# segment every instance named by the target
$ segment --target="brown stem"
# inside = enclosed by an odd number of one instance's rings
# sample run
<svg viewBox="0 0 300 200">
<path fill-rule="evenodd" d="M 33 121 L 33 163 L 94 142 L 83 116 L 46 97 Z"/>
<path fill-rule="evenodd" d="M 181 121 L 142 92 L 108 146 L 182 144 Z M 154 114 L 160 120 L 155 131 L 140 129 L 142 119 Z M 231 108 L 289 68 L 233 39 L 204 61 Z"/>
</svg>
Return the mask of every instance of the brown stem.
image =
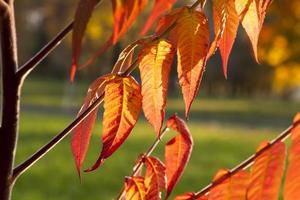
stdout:
<svg viewBox="0 0 300 200">
<path fill-rule="evenodd" d="M 0 200 L 9 200 L 11 197 L 11 192 L 13 187 L 12 172 L 15 156 L 16 146 L 18 135 L 19 111 L 19 98 L 22 81 L 16 77 L 16 73 L 18 65 L 17 60 L 17 46 L 16 37 L 15 22 L 13 2 L 10 0 L 6 0 L 5 3 L 9 8 L 10 12 L 8 12 L 6 16 L 1 19 L 1 27 L 0 32 L 1 36 L 2 68 L 2 91 L 3 89 L 2 98 L 2 119 L 0 133 Z"/>
<path fill-rule="evenodd" d="M 252 155 L 244 161 L 232 169 L 226 174 L 222 176 L 215 181 L 211 183 L 202 189 L 198 192 L 195 193 L 194 200 L 203 196 L 218 185 L 222 183 L 229 178 L 234 175 L 241 170 L 243 170 L 247 168 L 252 165 L 255 159 L 266 151 L 270 149 L 273 145 L 288 138 L 290 136 L 291 132 L 294 128 L 300 124 L 300 120 L 299 120 L 295 122 L 280 134 L 263 148 L 259 151 Z"/>
<path fill-rule="evenodd" d="M 37 53 L 19 69 L 17 73 L 19 77 L 23 77 L 27 75 L 31 71 L 45 58 L 55 49 L 73 28 L 73 21 L 72 21 L 59 33 L 47 44 Z"/>
<path fill-rule="evenodd" d="M 160 142 L 162 138 L 168 130 L 168 128 L 166 127 L 164 127 L 161 132 L 160 137 L 156 138 L 156 139 L 153 143 L 143 155 L 142 157 L 149 157 L 156 148 Z M 134 165 L 133 171 L 131 175 L 131 177 L 136 176 L 139 172 L 143 165 L 143 159 L 139 159 L 135 166 Z M 121 200 L 125 193 L 124 188 L 125 190 L 124 186 L 123 186 L 117 198 L 115 199 L 120 200 Z"/>
</svg>

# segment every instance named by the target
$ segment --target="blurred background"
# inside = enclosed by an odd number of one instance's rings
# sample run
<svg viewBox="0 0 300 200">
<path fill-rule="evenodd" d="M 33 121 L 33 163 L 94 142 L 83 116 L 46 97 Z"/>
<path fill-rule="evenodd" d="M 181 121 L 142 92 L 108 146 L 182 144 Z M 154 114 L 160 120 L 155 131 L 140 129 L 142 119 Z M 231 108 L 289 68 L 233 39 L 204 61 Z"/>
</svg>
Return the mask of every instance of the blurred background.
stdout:
<svg viewBox="0 0 300 200">
<path fill-rule="evenodd" d="M 192 107 L 188 124 L 194 139 L 194 150 L 189 164 L 179 184 L 175 189 L 174 194 L 179 194 L 188 191 L 196 191 L 208 184 L 213 176 L 219 168 L 231 168 L 253 153 L 260 142 L 272 138 L 289 126 L 295 113 L 300 109 L 300 2 L 296 0 L 279 0 L 273 2 L 268 12 L 259 42 L 259 56 L 260 64 L 255 63 L 249 40 L 241 26 L 229 61 L 228 80 L 224 79 L 219 52 L 209 61 L 198 96 Z M 25 159 L 72 121 L 76 116 L 90 83 L 97 77 L 110 71 L 121 50 L 139 37 L 139 32 L 152 7 L 148 6 L 135 24 L 121 41 L 107 52 L 99 57 L 93 65 L 79 71 L 73 84 L 69 82 L 69 70 L 71 62 L 71 33 L 55 51 L 34 70 L 25 83 L 22 98 L 20 130 L 20 138 L 17 155 L 17 164 Z M 83 175 L 82 184 L 78 178 L 70 149 L 70 137 L 68 137 L 34 166 L 17 181 L 13 196 L 15 200 L 53 199 L 57 200 L 74 199 L 114 199 L 123 185 L 124 176 L 129 175 L 135 160 L 140 153 L 144 152 L 156 137 L 151 127 L 142 116 L 132 134 L 122 147 L 96 172 Z M 24 63 L 63 28 L 73 17 L 77 1 L 71 0 L 53 0 L 49 1 L 31 0 L 16 1 L 17 34 L 18 36 L 20 64 Z M 81 59 L 82 63 L 98 49 L 110 36 L 113 24 L 110 1 L 104 1 L 95 11 L 87 29 Z M 167 117 L 176 112 L 183 117 L 184 108 L 174 66 L 171 73 L 167 111 Z M 101 122 L 101 109 L 85 164 L 85 168 L 92 164 L 97 158 L 100 150 Z M 163 145 L 153 153 L 163 159 Z M 211 6 L 208 2 L 206 9 L 207 15 L 211 18 Z M 177 6 L 188 4 L 190 1 L 179 0 Z M 163 140 L 163 144 L 174 134 L 170 132 Z"/>
</svg>

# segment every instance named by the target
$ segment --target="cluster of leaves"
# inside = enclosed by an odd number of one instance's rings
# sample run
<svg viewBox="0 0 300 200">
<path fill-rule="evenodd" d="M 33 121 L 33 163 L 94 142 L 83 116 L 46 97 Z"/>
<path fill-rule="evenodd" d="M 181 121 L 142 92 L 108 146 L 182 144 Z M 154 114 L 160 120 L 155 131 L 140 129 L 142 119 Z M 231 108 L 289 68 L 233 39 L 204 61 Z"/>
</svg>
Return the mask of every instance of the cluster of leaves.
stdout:
<svg viewBox="0 0 300 200">
<path fill-rule="evenodd" d="M 270 4 L 271 0 L 213 0 L 213 9 L 215 37 L 213 41 L 209 42 L 209 23 L 202 6 L 204 1 L 198 1 L 190 7 L 182 7 L 170 11 L 159 19 L 154 35 L 140 39 L 129 45 L 123 50 L 111 73 L 100 77 L 92 83 L 79 114 L 85 111 L 98 99 L 104 99 L 104 106 L 102 140 L 103 145 L 98 159 L 95 164 L 86 170 L 88 172 L 96 169 L 121 146 L 128 137 L 137 122 L 142 109 L 146 118 L 153 127 L 159 141 L 165 129 L 161 129 L 165 118 L 165 110 L 167 99 L 168 81 L 173 59 L 177 52 L 177 66 L 178 78 L 182 91 L 185 104 L 185 115 L 187 119 L 193 101 L 198 91 L 207 61 L 215 52 L 219 48 L 223 62 L 223 69 L 225 77 L 227 77 L 227 63 L 236 36 L 239 23 L 243 26 L 250 39 L 256 60 L 258 37 L 264 21 L 266 10 Z M 192 138 L 183 120 L 174 115 L 167 122 L 167 127 L 173 129 L 178 132 L 177 136 L 166 144 L 165 164 L 158 159 L 149 155 L 141 156 L 138 162 L 138 166 L 144 163 L 146 167 L 146 171 L 144 175 L 139 171 L 131 177 L 126 178 L 124 191 L 126 199 L 161 199 L 161 190 L 166 192 L 165 198 L 167 199 L 188 162 L 192 147 Z M 199 199 L 273 199 L 277 198 L 284 166 L 285 152 L 285 145 L 280 141 L 257 157 L 250 173 L 243 171 L 239 171 L 231 177 L 229 170 L 220 170 L 213 181 L 225 176 L 230 177 L 211 191 L 208 196 L 203 196 Z M 106 49 L 117 42 L 131 26 L 148 2 L 147 0 L 112 0 L 114 21 L 114 29 L 111 37 L 101 49 Z M 73 63 L 71 71 L 71 80 L 74 77 L 79 58 L 81 42 L 89 19 L 95 6 L 101 1 L 99 0 L 80 0 L 75 17 L 73 39 Z M 79 175 L 88 147 L 92 131 L 97 115 L 98 108 L 90 113 L 74 130 L 72 141 L 72 150 Z M 170 10 L 175 0 L 164 1 L 156 0 L 151 14 L 141 34 L 146 33 L 156 19 L 164 12 Z M 289 197 L 295 195 L 293 189 L 298 182 L 287 181 L 285 194 Z M 293 154 L 297 152 L 296 146 L 291 148 L 289 168 L 294 169 L 298 162 Z M 129 74 L 137 67 L 140 69 L 141 85 Z M 180 199 L 194 199 L 199 197 L 194 193 L 188 193 L 176 198 Z M 288 170 L 288 180 L 296 174 L 291 174 L 294 170 Z M 258 152 L 267 147 L 268 143 L 263 143 Z M 140 48 L 135 60 L 133 61 L 137 47 Z M 200 4 L 200 9 L 196 6 Z"/>
<path fill-rule="evenodd" d="M 218 181 L 218 184 L 207 193 L 201 194 L 197 194 L 190 192 L 184 194 L 176 197 L 176 200 L 188 200 L 192 199 L 211 200 L 232 199 L 241 200 L 259 200 L 264 199 L 273 200 L 277 200 L 279 197 L 280 188 L 285 167 L 287 167 L 286 171 L 283 195 L 285 200 L 291 200 L 298 199 L 300 194 L 300 175 L 298 170 L 300 165 L 300 159 L 299 155 L 300 149 L 300 128 L 299 124 L 300 120 L 300 113 L 298 113 L 294 120 L 294 127 L 291 132 L 291 139 L 292 139 L 288 157 L 288 166 L 285 165 L 286 153 L 286 147 L 284 143 L 280 141 L 274 143 L 262 142 L 258 148 L 256 153 L 254 162 L 251 167 L 250 172 L 243 169 L 234 171 L 234 175 L 231 170 L 223 169 L 219 170 L 213 179 L 212 184 Z"/>
</svg>

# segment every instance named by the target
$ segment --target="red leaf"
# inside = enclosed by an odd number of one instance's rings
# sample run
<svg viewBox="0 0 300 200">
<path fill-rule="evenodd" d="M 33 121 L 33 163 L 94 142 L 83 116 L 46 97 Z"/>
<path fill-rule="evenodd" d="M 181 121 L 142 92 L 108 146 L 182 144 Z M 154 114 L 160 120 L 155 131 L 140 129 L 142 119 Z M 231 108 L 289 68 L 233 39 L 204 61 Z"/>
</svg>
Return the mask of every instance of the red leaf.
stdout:
<svg viewBox="0 0 300 200">
<path fill-rule="evenodd" d="M 141 77 L 142 85 L 143 107 L 144 113 L 146 118 L 149 122 L 154 128 L 157 136 L 159 136 L 164 119 L 168 85 L 169 75 L 174 54 L 174 50 L 171 44 L 165 40 L 161 39 L 151 43 L 144 46 L 140 52 L 139 57 L 139 66 Z"/>
<path fill-rule="evenodd" d="M 133 77 L 130 76 L 126 77 L 113 76 L 107 83 L 105 90 L 104 103 L 103 126 L 103 133 L 102 137 L 103 145 L 101 153 L 96 163 L 90 168 L 85 171 L 92 171 L 98 168 L 103 162 L 107 158 L 118 149 L 127 138 L 135 125 L 139 117 L 142 105 L 142 98 L 140 92 L 140 87 Z"/>
<path fill-rule="evenodd" d="M 74 128 L 71 143 L 72 152 L 75 160 L 76 166 L 79 175 L 80 177 L 80 171 L 87 152 L 92 131 L 97 115 L 98 108 L 93 111 L 83 120 Z M 94 81 L 90 87 L 88 91 L 87 95 L 81 108 L 78 114 L 79 115 L 83 113 L 97 98 L 103 94 L 105 85 L 105 76 L 102 76 Z"/>
<path fill-rule="evenodd" d="M 278 198 L 280 185 L 284 167 L 285 157 L 285 147 L 284 143 L 280 142 L 275 144 L 269 149 L 264 152 L 256 158 L 253 165 L 251 169 L 250 180 L 249 186 L 247 192 L 247 199 L 256 200 L 268 199 L 269 200 L 277 200 Z M 258 150 L 263 149 L 266 145 L 266 143 L 262 143 Z"/>
<path fill-rule="evenodd" d="M 75 14 L 73 28 L 72 49 L 72 65 L 71 69 L 70 76 L 71 81 L 75 80 L 74 79 L 77 67 L 81 49 L 81 45 L 84 34 L 86 30 L 87 25 L 92 14 L 92 12 L 94 8 L 100 1 L 101 0 L 80 0 L 77 6 L 77 8 Z"/>
<path fill-rule="evenodd" d="M 178 133 L 177 135 L 166 144 L 165 151 L 165 159 L 167 179 L 167 197 L 170 195 L 174 187 L 178 181 L 182 174 L 189 160 L 192 150 L 193 143 L 191 135 L 187 126 L 184 121 L 175 115 L 174 115 L 168 119 L 167 123 L 167 127 L 172 129 Z"/>
<path fill-rule="evenodd" d="M 126 177 L 125 182 L 125 200 L 146 200 L 146 188 L 144 184 L 144 178 L 142 177 Z"/>
<path fill-rule="evenodd" d="M 292 141 L 291 146 L 289 150 L 288 165 L 284 189 L 284 199 L 287 200 L 291 200 L 298 199 L 300 195 L 300 189 L 299 191 L 300 185 L 300 176 L 299 172 L 300 166 L 300 127 L 299 122 L 298 124 L 292 131 Z M 300 120 L 300 113 L 298 113 L 294 119 L 294 124 L 295 122 Z"/>
<path fill-rule="evenodd" d="M 153 23 L 163 12 L 167 11 L 172 8 L 173 4 L 177 1 L 175 0 L 155 0 L 155 3 L 150 15 L 146 23 L 145 24 L 143 29 L 141 33 L 139 34 L 144 35 L 145 35 L 149 29 L 150 29 Z"/>
<path fill-rule="evenodd" d="M 206 57 L 208 52 L 209 36 L 208 21 L 205 15 L 201 12 L 187 9 L 189 8 L 185 8 L 180 11 L 180 16 L 177 21 L 175 29 L 177 49 L 178 65 L 177 69 L 178 73 L 179 83 L 182 89 L 183 96 L 185 104 L 185 114 L 187 118 L 192 103 L 196 95 L 202 78 L 206 63 Z"/>
<path fill-rule="evenodd" d="M 230 177 L 218 185 L 210 191 L 208 200 L 240 200 L 245 198 L 249 181 L 249 173 L 245 171 L 239 171 L 234 175 Z M 220 169 L 212 181 L 216 181 L 220 178 L 225 175 L 229 172 L 228 170 L 224 170 L 222 169 L 221 171 Z"/>
<path fill-rule="evenodd" d="M 164 165 L 161 161 L 154 157 L 145 157 L 144 161 L 146 165 L 145 183 L 146 189 L 147 187 L 146 198 L 148 200 L 157 200 L 161 199 L 161 194 L 160 189 L 165 190 L 166 188 L 166 169 Z"/>
<path fill-rule="evenodd" d="M 234 41 L 236 36 L 239 23 L 239 17 L 235 8 L 235 0 L 217 0 L 213 1 L 213 8 L 214 22 L 215 34 L 217 35 L 220 30 L 222 30 L 222 33 L 219 39 L 218 44 L 220 51 L 223 63 L 223 69 L 225 77 L 227 78 L 227 68 L 228 60 Z"/>
</svg>

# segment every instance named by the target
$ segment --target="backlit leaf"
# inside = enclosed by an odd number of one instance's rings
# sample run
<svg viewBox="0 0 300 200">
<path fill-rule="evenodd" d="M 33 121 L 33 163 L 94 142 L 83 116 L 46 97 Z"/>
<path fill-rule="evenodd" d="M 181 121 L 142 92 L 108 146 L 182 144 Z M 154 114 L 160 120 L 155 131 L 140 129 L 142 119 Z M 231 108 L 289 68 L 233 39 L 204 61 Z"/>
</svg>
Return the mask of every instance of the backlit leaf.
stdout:
<svg viewBox="0 0 300 200">
<path fill-rule="evenodd" d="M 99 56 L 109 49 L 112 45 L 116 44 L 121 37 L 125 35 L 125 34 L 128 30 L 133 24 L 138 16 L 144 8 L 148 1 L 149 0 L 112 0 L 112 1 L 114 24 L 113 32 L 110 38 L 80 67 L 84 68 L 88 66 L 94 62 Z"/>
<path fill-rule="evenodd" d="M 137 176 L 139 177 L 126 177 L 125 182 L 125 200 L 147 200 L 146 197 L 146 188 L 144 184 L 144 179 L 145 178 Z"/>
<path fill-rule="evenodd" d="M 271 0 L 235 0 L 236 8 L 238 14 L 239 14 L 242 25 L 244 28 L 252 44 L 252 46 L 254 54 L 256 61 L 258 61 L 257 50 L 258 41 L 259 35 L 263 25 L 266 11 L 269 6 L 271 2 Z"/>
<path fill-rule="evenodd" d="M 139 117 L 142 105 L 142 98 L 140 92 L 140 87 L 133 77 L 130 76 L 126 77 L 113 76 L 107 83 L 105 88 L 104 103 L 103 126 L 103 132 L 102 139 L 103 145 L 101 153 L 99 158 L 95 164 L 90 168 L 86 171 L 92 171 L 98 168 L 103 162 L 107 158 L 118 149 L 121 145 L 127 138 L 135 125 Z"/>
<path fill-rule="evenodd" d="M 227 78 L 227 68 L 228 60 L 234 41 L 236 36 L 239 23 L 239 17 L 236 11 L 235 6 L 235 0 L 214 0 L 213 3 L 213 10 L 214 22 L 215 34 L 217 35 L 220 30 L 222 30 L 222 32 L 218 42 L 218 44 L 220 51 L 223 63 L 223 69 L 225 77 Z"/>
<path fill-rule="evenodd" d="M 142 31 L 140 34 L 143 35 L 147 33 L 147 32 L 150 28 L 155 20 L 164 12 L 170 9 L 172 6 L 176 1 L 177 0 L 155 0 L 155 3 L 150 15 L 146 22 Z"/>
<path fill-rule="evenodd" d="M 101 0 L 80 0 L 77 5 L 77 8 L 75 14 L 73 27 L 72 48 L 72 66 L 70 74 L 70 78 L 72 82 L 73 81 L 75 76 L 75 74 L 77 67 L 81 49 L 81 45 L 84 34 L 86 30 L 87 25 L 92 14 L 92 12 L 95 7 Z"/>
<path fill-rule="evenodd" d="M 206 60 L 206 56 L 208 51 L 209 37 L 208 21 L 205 15 L 201 12 L 185 8 L 181 10 L 180 15 L 177 21 L 175 31 L 177 39 L 176 41 L 177 45 L 178 67 L 178 73 L 179 83 L 182 89 L 183 96 L 185 104 L 185 113 L 187 118 L 192 103 L 197 93 L 203 73 L 205 69 Z"/>
<path fill-rule="evenodd" d="M 245 171 L 239 171 L 234 175 L 228 178 L 211 190 L 209 194 L 209 200 L 241 200 L 245 199 L 246 195 L 246 193 L 249 181 L 249 173 Z M 212 181 L 216 181 L 230 171 L 226 170 L 220 170 L 216 175 Z"/>
<path fill-rule="evenodd" d="M 90 139 L 94 125 L 96 120 L 98 109 L 98 108 L 93 111 L 74 128 L 71 143 L 72 152 L 75 160 L 76 166 L 79 175 L 80 177 L 80 171 L 88 149 Z M 78 114 L 79 115 L 83 113 L 95 100 L 103 94 L 105 85 L 105 76 L 102 76 L 94 81 L 90 87 L 88 91 L 87 95 L 81 108 Z"/>
<path fill-rule="evenodd" d="M 167 179 L 167 196 L 169 196 L 182 174 L 189 160 L 192 151 L 193 143 L 191 135 L 187 126 L 184 121 L 175 115 L 174 115 L 168 119 L 167 123 L 167 127 L 172 129 L 177 132 L 177 135 L 173 138 L 166 144 L 165 151 L 165 160 Z"/>
<path fill-rule="evenodd" d="M 146 165 L 145 183 L 146 189 L 147 187 L 146 198 L 148 200 L 157 200 L 161 199 L 161 194 L 160 189 L 165 190 L 166 188 L 166 170 L 164 165 L 161 161 L 154 157 L 145 157 L 144 161 Z"/>
<path fill-rule="evenodd" d="M 141 77 L 142 85 L 143 107 L 144 112 L 146 117 L 149 122 L 154 128 L 157 135 L 159 136 L 164 118 L 167 95 L 168 83 L 170 70 L 174 54 L 174 50 L 171 44 L 165 40 L 161 39 L 151 43 L 143 47 L 139 55 L 139 66 Z"/>
<path fill-rule="evenodd" d="M 249 186 L 247 192 L 247 199 L 252 200 L 260 200 L 264 199 L 273 200 L 277 200 L 278 198 L 280 185 L 284 167 L 285 157 L 285 144 L 281 142 L 275 144 L 269 149 L 265 151 L 255 159 L 254 163 L 251 169 Z M 262 143 L 258 150 L 262 149 L 267 143 Z"/>
<path fill-rule="evenodd" d="M 300 195 L 300 189 L 299 191 L 300 185 L 300 175 L 299 171 L 300 167 L 300 127 L 299 122 L 298 124 L 292 131 L 292 137 L 291 135 L 292 141 L 291 146 L 289 150 L 288 163 L 287 174 L 286 174 L 284 190 L 284 199 L 287 200 L 291 200 L 298 199 Z M 299 120 L 300 120 L 300 113 L 298 113 L 294 119 L 294 123 Z"/>
</svg>

